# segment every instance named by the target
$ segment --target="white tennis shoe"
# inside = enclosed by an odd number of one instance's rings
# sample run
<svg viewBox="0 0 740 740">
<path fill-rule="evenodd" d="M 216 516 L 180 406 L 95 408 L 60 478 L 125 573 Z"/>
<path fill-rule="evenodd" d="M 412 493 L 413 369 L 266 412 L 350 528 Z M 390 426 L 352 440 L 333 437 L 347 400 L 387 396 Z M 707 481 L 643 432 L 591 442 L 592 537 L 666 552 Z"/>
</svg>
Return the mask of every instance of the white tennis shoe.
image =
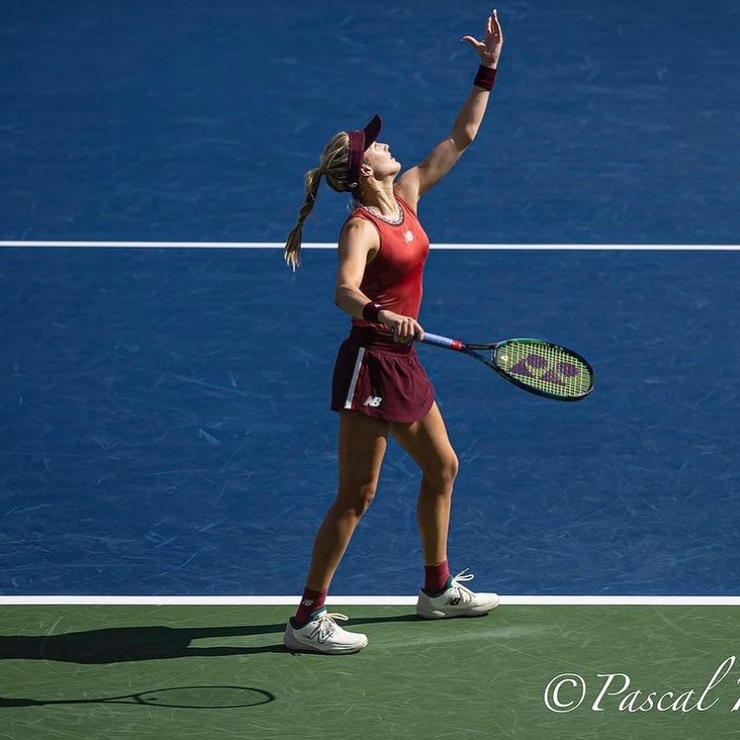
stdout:
<svg viewBox="0 0 740 740">
<path fill-rule="evenodd" d="M 465 569 L 450 580 L 446 590 L 436 596 L 430 596 L 421 589 L 419 593 L 416 610 L 418 616 L 427 619 L 435 619 L 479 616 L 487 613 L 500 604 L 500 597 L 494 593 L 475 593 L 460 582 L 473 580 L 474 576 Z"/>
<path fill-rule="evenodd" d="M 295 628 L 289 619 L 284 635 L 283 642 L 286 648 L 293 651 L 312 652 L 327 654 L 348 654 L 357 652 L 367 646 L 368 642 L 366 635 L 346 631 L 336 623 L 336 620 L 347 621 L 348 617 L 344 615 L 335 613 L 329 613 L 324 609 L 317 613 L 307 624 L 300 628 Z"/>
</svg>

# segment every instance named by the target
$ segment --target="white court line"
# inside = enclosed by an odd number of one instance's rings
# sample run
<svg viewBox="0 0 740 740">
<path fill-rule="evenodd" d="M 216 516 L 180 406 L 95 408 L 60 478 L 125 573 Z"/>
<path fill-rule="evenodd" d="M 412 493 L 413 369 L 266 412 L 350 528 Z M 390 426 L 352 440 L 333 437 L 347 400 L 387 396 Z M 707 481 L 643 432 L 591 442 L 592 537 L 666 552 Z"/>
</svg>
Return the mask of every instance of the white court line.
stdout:
<svg viewBox="0 0 740 740">
<path fill-rule="evenodd" d="M 157 606 L 295 606 L 301 598 L 297 595 L 259 596 L 136 596 L 54 595 L 0 596 L 0 606 L 28 605 L 43 606 L 78 606 L 91 605 L 114 606 L 142 605 Z M 540 596 L 530 595 L 502 595 L 501 605 L 537 606 L 740 606 L 740 596 L 679 596 L 555 595 Z M 349 596 L 333 595 L 326 600 L 328 605 L 361 606 L 415 606 L 417 596 Z"/>
<path fill-rule="evenodd" d="M 497 251 L 518 250 L 556 251 L 561 250 L 572 251 L 740 251 L 740 245 L 675 245 L 615 244 L 472 244 L 434 243 L 431 248 L 437 250 Z M 282 249 L 285 244 L 273 242 L 213 242 L 121 241 L 79 241 L 75 240 L 61 241 L 42 240 L 38 241 L 23 240 L 11 241 L 0 241 L 0 247 L 43 248 L 129 248 L 142 249 L 153 248 L 206 249 L 210 248 L 225 249 Z M 336 243 L 309 242 L 302 245 L 302 249 L 336 249 Z"/>
</svg>

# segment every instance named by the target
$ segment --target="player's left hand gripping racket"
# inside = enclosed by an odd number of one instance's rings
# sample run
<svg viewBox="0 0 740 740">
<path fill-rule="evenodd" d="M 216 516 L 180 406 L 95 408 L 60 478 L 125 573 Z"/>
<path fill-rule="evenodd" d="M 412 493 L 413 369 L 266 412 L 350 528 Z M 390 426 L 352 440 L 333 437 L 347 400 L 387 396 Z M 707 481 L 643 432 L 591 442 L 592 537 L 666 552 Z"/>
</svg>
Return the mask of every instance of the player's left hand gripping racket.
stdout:
<svg viewBox="0 0 740 740">
<path fill-rule="evenodd" d="M 588 361 L 574 351 L 541 339 L 525 338 L 510 339 L 490 344 L 466 344 L 461 341 L 425 332 L 423 343 L 463 353 L 479 361 L 496 371 L 501 377 L 522 389 L 539 396 L 561 401 L 576 401 L 584 398 L 592 392 L 596 375 Z"/>
</svg>

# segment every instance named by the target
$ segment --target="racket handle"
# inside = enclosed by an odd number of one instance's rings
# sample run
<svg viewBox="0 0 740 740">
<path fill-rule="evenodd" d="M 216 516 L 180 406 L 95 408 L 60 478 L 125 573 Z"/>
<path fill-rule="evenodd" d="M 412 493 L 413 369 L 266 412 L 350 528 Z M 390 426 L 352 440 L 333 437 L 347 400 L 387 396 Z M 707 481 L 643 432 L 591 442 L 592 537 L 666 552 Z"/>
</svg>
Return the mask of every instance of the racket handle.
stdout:
<svg viewBox="0 0 740 740">
<path fill-rule="evenodd" d="M 431 345 L 449 349 L 456 351 L 462 351 L 465 345 L 459 340 L 446 337 L 426 332 L 424 334 L 423 342 Z"/>
</svg>

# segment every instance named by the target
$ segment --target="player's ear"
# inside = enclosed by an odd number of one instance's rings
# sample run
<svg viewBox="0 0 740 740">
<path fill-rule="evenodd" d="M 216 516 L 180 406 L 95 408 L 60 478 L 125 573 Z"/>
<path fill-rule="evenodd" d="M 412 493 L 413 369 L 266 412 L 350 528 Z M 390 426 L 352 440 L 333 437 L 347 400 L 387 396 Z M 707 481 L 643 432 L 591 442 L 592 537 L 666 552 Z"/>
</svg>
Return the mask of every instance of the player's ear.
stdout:
<svg viewBox="0 0 740 740">
<path fill-rule="evenodd" d="M 360 174 L 366 177 L 370 177 L 373 173 L 373 169 L 368 164 L 364 163 L 363 163 L 360 168 Z"/>
</svg>

